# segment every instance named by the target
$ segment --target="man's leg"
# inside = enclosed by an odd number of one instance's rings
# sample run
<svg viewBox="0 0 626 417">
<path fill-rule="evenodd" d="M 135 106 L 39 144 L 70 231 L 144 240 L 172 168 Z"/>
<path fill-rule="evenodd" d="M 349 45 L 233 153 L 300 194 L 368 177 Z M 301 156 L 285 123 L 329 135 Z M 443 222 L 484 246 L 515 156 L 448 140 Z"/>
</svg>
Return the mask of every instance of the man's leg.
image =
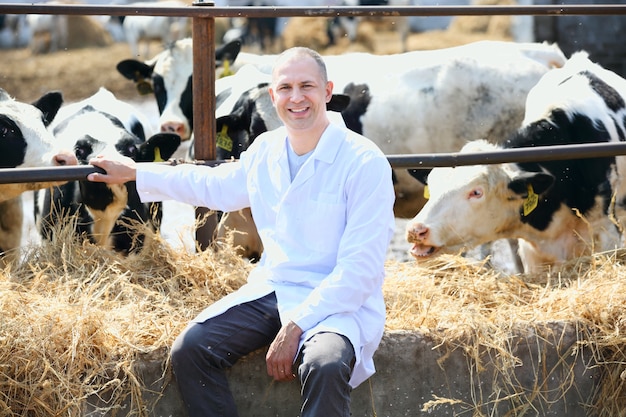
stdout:
<svg viewBox="0 0 626 417">
<path fill-rule="evenodd" d="M 349 382 L 355 359 L 353 346 L 347 338 L 335 333 L 318 333 L 305 342 L 300 353 L 301 362 L 298 371 L 301 384 L 302 402 L 301 417 L 350 417 L 350 399 L 351 389 Z"/>
<path fill-rule="evenodd" d="M 171 355 L 173 369 L 181 395 L 191 417 L 233 417 L 238 415 L 224 370 L 231 367 L 243 356 L 272 342 L 280 327 L 280 322 L 275 294 L 271 293 L 263 298 L 236 306 L 221 314 L 202 323 L 192 323 L 178 336 L 173 345 Z"/>
</svg>

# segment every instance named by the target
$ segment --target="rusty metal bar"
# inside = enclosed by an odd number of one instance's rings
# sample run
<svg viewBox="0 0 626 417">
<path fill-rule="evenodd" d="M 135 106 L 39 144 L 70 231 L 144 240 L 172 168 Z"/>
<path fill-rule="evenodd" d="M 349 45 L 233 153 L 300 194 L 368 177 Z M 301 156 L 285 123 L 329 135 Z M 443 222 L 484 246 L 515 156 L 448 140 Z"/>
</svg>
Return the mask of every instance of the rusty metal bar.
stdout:
<svg viewBox="0 0 626 417">
<path fill-rule="evenodd" d="M 500 150 L 491 152 L 463 153 L 443 153 L 400 155 L 387 155 L 388 159 L 393 168 L 406 168 L 423 169 L 438 167 L 524 162 L 535 162 L 574 159 L 585 159 L 626 155 L 626 142 L 616 142 L 614 143 L 599 143 L 551 146 L 542 146 L 530 148 L 520 148 Z M 0 184 L 35 182 L 84 180 L 91 172 L 105 172 L 101 169 L 92 165 L 82 166 L 53 167 L 43 168 L 8 168 L 0 169 Z M 228 161 L 206 161 L 198 160 L 190 163 L 201 165 L 217 165 Z"/>
<path fill-rule="evenodd" d="M 488 152 L 466 153 L 446 153 L 403 155 L 388 155 L 387 157 L 392 167 L 417 169 L 422 168 L 447 167 L 486 164 L 536 162 L 575 159 L 584 159 L 626 155 L 626 142 L 617 142 L 615 143 L 601 143 L 551 146 L 542 146 L 530 148 L 519 148 Z"/>
<path fill-rule="evenodd" d="M 21 4 L 5 3 L 0 5 L 0 14 L 53 14 L 76 15 L 131 15 L 135 14 L 146 15 L 183 16 L 203 18 L 228 17 L 290 17 L 295 16 L 312 17 L 359 16 L 397 17 L 399 16 L 446 16 L 505 15 L 626 15 L 626 5 L 614 4 L 588 5 L 584 4 L 568 5 L 514 5 L 500 6 L 492 5 L 470 6 L 375 6 L 297 7 L 274 6 L 250 7 L 176 7 L 141 5 L 131 5 L 43 4 Z"/>
<path fill-rule="evenodd" d="M 197 158 L 212 160 L 216 159 L 216 121 L 214 116 L 215 102 L 215 41 L 214 37 L 215 19 L 211 16 L 193 16 L 192 21 L 193 61 L 192 91 L 193 101 L 194 151 Z M 202 250 L 206 249 L 213 240 L 218 221 L 216 214 L 205 207 L 196 207 L 195 214 L 197 220 L 196 241 Z M 214 8 L 214 1 L 200 1 L 192 4 L 199 9 Z"/>
</svg>

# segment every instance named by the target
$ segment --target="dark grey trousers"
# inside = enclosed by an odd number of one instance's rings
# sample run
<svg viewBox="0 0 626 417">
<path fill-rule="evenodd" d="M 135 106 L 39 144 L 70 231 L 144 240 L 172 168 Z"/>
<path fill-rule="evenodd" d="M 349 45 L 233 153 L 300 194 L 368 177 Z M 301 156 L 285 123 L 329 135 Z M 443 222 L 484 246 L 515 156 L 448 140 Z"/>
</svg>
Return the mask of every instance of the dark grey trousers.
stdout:
<svg viewBox="0 0 626 417">
<path fill-rule="evenodd" d="M 173 369 L 181 395 L 187 407 L 189 417 L 238 417 L 235 404 L 224 370 L 231 367 L 243 356 L 271 343 L 281 327 L 275 294 L 272 293 L 259 299 L 233 307 L 224 313 L 201 323 L 192 323 L 178 336 L 173 345 L 171 355 Z M 348 383 L 355 360 L 354 350 L 349 340 L 343 336 L 333 333 L 319 333 L 305 342 L 296 362 L 302 397 L 301 417 L 349 417 L 351 388 Z"/>
</svg>

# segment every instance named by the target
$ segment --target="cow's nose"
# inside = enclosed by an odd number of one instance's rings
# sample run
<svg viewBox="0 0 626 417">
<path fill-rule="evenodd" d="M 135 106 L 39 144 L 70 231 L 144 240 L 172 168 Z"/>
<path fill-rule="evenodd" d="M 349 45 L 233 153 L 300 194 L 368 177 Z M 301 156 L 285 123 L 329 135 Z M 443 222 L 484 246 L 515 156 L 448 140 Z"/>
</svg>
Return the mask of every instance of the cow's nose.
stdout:
<svg viewBox="0 0 626 417">
<path fill-rule="evenodd" d="M 53 156 L 53 162 L 55 166 L 69 166 L 78 165 L 78 161 L 74 153 L 69 151 L 62 151 Z"/>
<path fill-rule="evenodd" d="M 417 222 L 415 223 L 411 223 L 407 225 L 406 234 L 406 238 L 408 242 L 413 243 L 417 243 L 422 242 L 427 240 L 429 233 L 429 229 L 426 225 L 422 223 Z"/>
<path fill-rule="evenodd" d="M 169 122 L 161 124 L 161 132 L 168 133 L 174 133 L 178 135 L 182 141 L 188 139 L 188 134 L 187 136 L 185 127 L 183 123 L 175 122 Z"/>
</svg>

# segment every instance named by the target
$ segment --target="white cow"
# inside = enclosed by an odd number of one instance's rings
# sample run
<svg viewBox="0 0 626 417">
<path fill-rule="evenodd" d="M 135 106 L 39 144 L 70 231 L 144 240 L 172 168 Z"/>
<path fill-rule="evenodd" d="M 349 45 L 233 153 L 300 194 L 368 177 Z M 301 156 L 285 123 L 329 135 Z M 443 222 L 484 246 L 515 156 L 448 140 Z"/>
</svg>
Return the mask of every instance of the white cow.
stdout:
<svg viewBox="0 0 626 417">
<path fill-rule="evenodd" d="M 161 41 L 163 45 L 168 45 L 187 36 L 187 31 L 188 17 L 184 16 L 180 17 L 162 16 L 130 15 L 123 19 L 122 26 L 125 37 L 130 47 L 132 55 L 136 57 L 140 56 L 139 45 L 140 41 L 144 43 L 143 55 L 141 54 L 144 58 L 149 56 L 149 42 L 155 40 Z M 186 7 L 186 4 L 175 0 L 167 0 L 169 1 L 133 3 L 129 5 L 146 6 Z"/>
<path fill-rule="evenodd" d="M 610 250 L 623 245 L 619 231 L 626 227 L 626 156 L 589 159 L 467 166 L 433 169 L 428 176 L 430 199 L 414 219 L 407 224 L 406 237 L 412 245 L 410 252 L 418 260 L 430 258 L 442 253 L 453 253 L 498 239 L 519 239 L 519 253 L 525 272 L 536 272 L 546 265 L 554 265 L 592 251 Z M 623 142 L 626 137 L 626 80 L 590 61 L 586 53 L 573 54 L 564 67 L 548 72 L 528 94 L 525 117 L 519 129 L 501 146 L 479 141 L 466 145 L 462 152 L 479 152 L 518 148 L 588 143 Z"/>
</svg>

